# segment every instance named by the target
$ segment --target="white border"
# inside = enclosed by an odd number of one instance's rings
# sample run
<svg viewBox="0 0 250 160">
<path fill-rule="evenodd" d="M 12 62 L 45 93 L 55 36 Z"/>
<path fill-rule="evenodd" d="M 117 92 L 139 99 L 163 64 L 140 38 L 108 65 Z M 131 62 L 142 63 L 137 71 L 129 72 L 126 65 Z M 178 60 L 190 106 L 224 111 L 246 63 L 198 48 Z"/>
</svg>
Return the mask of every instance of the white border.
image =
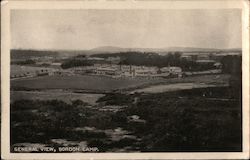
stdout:
<svg viewBox="0 0 250 160">
<path fill-rule="evenodd" d="M 7 1 L 1 2 L 1 48 L 1 80 L 2 84 L 1 89 L 2 95 L 1 143 L 2 158 L 5 159 L 248 159 L 249 157 L 249 16 L 249 2 L 246 0 L 228 0 L 194 1 L 189 0 L 167 1 L 135 1 L 131 0 L 115 2 L 106 1 L 104 0 L 90 1 L 84 0 L 86 1 Z M 25 153 L 10 153 L 10 125 L 10 112 L 9 108 L 10 90 L 10 75 L 9 71 L 10 65 L 10 10 L 13 9 L 90 9 L 95 9 L 220 9 L 235 8 L 242 9 L 242 33 L 243 55 L 242 61 L 243 71 L 243 91 L 243 112 L 243 152 L 194 152 L 190 153 L 184 152 L 173 153 L 169 152 L 163 153 Z"/>
</svg>

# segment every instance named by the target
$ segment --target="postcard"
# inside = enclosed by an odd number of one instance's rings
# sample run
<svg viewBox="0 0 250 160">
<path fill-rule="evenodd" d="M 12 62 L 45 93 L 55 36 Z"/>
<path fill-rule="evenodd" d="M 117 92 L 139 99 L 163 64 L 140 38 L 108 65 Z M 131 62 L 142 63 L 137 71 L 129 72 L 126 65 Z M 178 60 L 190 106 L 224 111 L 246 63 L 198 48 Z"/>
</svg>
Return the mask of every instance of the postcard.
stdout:
<svg viewBox="0 0 250 160">
<path fill-rule="evenodd" d="M 1 122 L 1 154 L 3 159 L 249 159 L 249 1 L 245 0 L 229 1 L 224 0 L 212 1 L 146 1 L 136 0 L 54 1 L 25 1 L 1 1 L 1 105 L 2 109 Z"/>
</svg>

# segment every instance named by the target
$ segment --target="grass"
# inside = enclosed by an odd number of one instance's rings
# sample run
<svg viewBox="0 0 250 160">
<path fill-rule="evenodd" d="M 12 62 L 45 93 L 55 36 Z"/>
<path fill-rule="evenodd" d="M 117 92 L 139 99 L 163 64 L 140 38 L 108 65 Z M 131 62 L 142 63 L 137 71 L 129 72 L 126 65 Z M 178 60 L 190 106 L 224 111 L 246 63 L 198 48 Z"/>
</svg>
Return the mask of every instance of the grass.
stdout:
<svg viewBox="0 0 250 160">
<path fill-rule="evenodd" d="M 15 65 L 11 65 L 11 72 L 10 70 L 11 75 L 16 75 L 23 74 L 28 72 L 30 73 L 34 73 L 34 72 L 47 69 L 48 71 L 48 68 L 43 67 L 27 66 Z"/>
<path fill-rule="evenodd" d="M 150 80 L 144 79 L 115 79 L 107 77 L 101 76 L 75 75 L 77 76 L 47 76 L 31 78 L 16 80 L 12 80 L 11 82 L 11 86 L 12 88 L 16 88 L 20 87 L 32 89 L 79 89 L 92 90 L 107 91 L 124 88 L 133 87 L 144 84 L 150 82 Z"/>
<path fill-rule="evenodd" d="M 195 83 L 218 84 L 226 84 L 229 79 L 229 75 L 207 75 L 191 77 L 180 78 L 162 79 L 129 78 L 119 79 L 115 79 L 108 77 L 101 76 L 79 75 L 73 76 L 49 76 L 37 77 L 15 80 L 11 80 L 11 89 L 27 89 L 25 90 L 32 89 L 72 89 L 99 91 L 110 91 L 120 89 L 124 89 L 126 90 L 131 89 L 135 89 L 157 84 L 184 83 L 191 83 L 195 82 Z"/>
<path fill-rule="evenodd" d="M 80 99 L 83 101 L 92 105 L 95 105 L 97 100 L 101 97 L 105 95 L 103 94 L 95 94 L 85 93 L 87 94 L 81 93 L 72 93 L 60 91 L 11 91 L 11 102 L 13 102 L 17 100 L 25 99 L 34 100 L 50 100 L 55 99 L 63 101 L 67 103 L 71 103 L 72 100 Z"/>
</svg>

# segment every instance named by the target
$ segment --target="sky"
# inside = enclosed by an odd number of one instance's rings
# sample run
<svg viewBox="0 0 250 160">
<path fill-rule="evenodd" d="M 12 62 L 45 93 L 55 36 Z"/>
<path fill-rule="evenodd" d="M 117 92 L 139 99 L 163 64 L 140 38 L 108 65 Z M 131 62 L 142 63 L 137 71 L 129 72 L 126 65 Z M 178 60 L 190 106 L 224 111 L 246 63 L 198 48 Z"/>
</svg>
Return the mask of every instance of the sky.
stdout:
<svg viewBox="0 0 250 160">
<path fill-rule="evenodd" d="M 156 48 L 179 47 L 219 48 L 241 48 L 242 44 L 241 39 L 241 11 L 236 9 L 200 10 L 143 10 L 112 10 L 108 9 L 90 10 L 11 10 L 11 49 L 34 49 L 45 50 L 49 49 L 64 50 L 85 50 L 103 46 L 114 46 L 128 48 Z"/>
</svg>

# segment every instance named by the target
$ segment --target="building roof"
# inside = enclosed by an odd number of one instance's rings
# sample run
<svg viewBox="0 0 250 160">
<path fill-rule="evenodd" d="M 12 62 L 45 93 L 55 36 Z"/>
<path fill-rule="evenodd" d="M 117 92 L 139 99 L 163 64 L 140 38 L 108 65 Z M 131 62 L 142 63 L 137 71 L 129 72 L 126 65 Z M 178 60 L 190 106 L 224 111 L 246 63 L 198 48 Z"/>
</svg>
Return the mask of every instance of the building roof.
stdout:
<svg viewBox="0 0 250 160">
<path fill-rule="evenodd" d="M 212 60 L 198 60 L 195 62 L 200 63 L 214 63 L 216 61 Z"/>
<path fill-rule="evenodd" d="M 116 69 L 112 68 L 106 68 L 98 67 L 97 70 L 102 71 L 116 71 Z"/>
</svg>

